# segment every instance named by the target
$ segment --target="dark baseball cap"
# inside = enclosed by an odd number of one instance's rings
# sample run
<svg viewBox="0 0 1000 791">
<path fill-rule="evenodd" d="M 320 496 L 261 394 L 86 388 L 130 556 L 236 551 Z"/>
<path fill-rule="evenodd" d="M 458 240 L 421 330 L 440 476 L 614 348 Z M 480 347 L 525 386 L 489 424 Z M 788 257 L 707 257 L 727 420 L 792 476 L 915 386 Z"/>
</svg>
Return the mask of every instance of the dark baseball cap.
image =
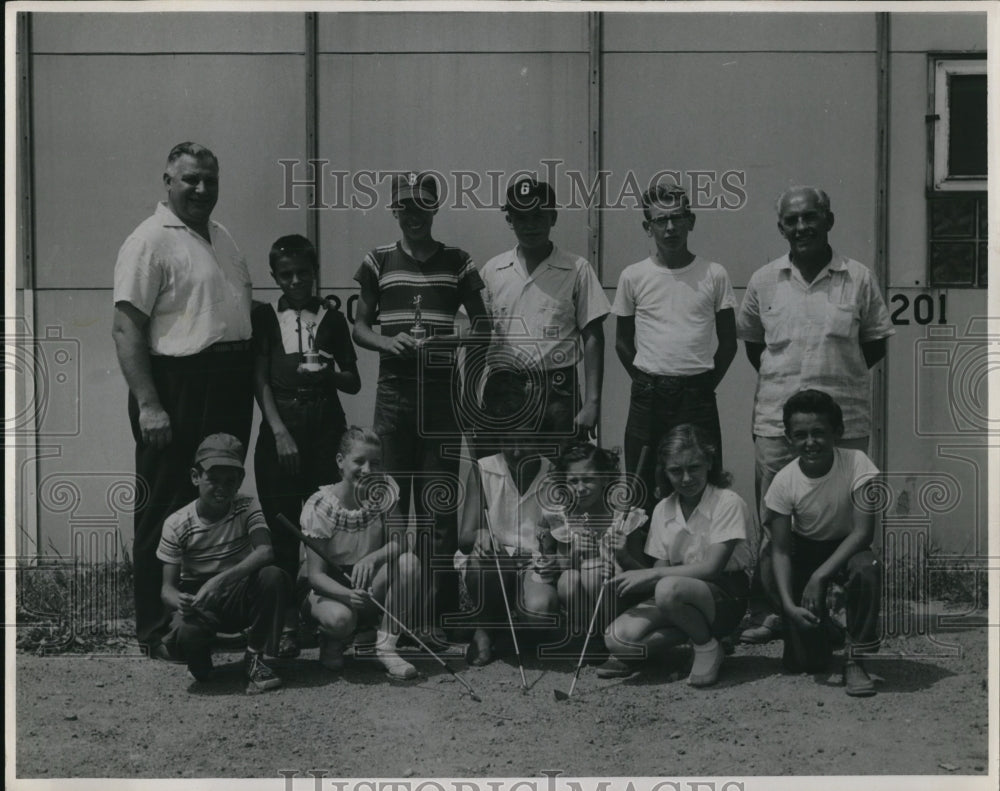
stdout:
<svg viewBox="0 0 1000 791">
<path fill-rule="evenodd" d="M 220 466 L 234 467 L 243 470 L 244 466 L 245 449 L 240 440 L 230 434 L 218 433 L 207 436 L 199 446 L 195 454 L 194 463 L 204 470 Z"/>
<path fill-rule="evenodd" d="M 504 212 L 515 212 L 526 213 L 539 209 L 557 209 L 555 192 L 548 183 L 529 177 L 522 177 L 516 181 L 507 189 L 506 202 L 501 208 Z"/>
<path fill-rule="evenodd" d="M 392 184 L 392 208 L 398 208 L 403 200 L 415 200 L 422 208 L 431 209 L 438 208 L 438 184 L 436 179 L 431 173 L 410 171 L 398 174 L 394 178 Z"/>
</svg>

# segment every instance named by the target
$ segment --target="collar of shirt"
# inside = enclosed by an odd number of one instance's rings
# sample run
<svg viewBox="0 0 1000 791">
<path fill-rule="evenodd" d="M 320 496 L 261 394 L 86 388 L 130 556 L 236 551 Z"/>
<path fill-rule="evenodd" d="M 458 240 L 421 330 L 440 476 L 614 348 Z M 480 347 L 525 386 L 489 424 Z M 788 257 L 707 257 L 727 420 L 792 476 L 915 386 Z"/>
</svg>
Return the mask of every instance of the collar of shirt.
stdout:
<svg viewBox="0 0 1000 791">
<path fill-rule="evenodd" d="M 831 260 L 817 274 L 810 283 L 806 283 L 801 275 L 797 267 L 793 265 L 788 254 L 784 255 L 781 259 L 778 259 L 777 266 L 778 270 L 788 271 L 790 277 L 797 277 L 805 286 L 810 287 L 835 272 L 847 271 L 847 261 L 846 257 L 838 253 L 835 249 L 831 248 Z"/>
<path fill-rule="evenodd" d="M 560 255 L 560 251 L 557 245 L 553 243 L 549 256 L 538 264 L 530 275 L 528 274 L 523 255 L 519 245 L 510 251 L 507 261 L 496 269 L 501 270 L 511 268 L 516 264 L 520 264 L 520 271 L 529 281 L 535 279 L 547 268 L 557 269 L 563 271 L 571 271 L 572 267 L 564 261 Z"/>
<path fill-rule="evenodd" d="M 666 522 L 676 522 L 679 527 L 690 532 L 689 525 L 699 513 L 705 519 L 710 520 L 715 491 L 715 487 L 708 483 L 698 504 L 687 519 L 684 518 L 679 499 L 676 493 L 671 494 L 666 500 L 664 517 Z"/>
<path fill-rule="evenodd" d="M 540 460 L 539 470 L 524 493 L 519 495 L 520 501 L 524 501 L 535 495 L 539 485 L 550 471 L 552 466 L 551 460 L 543 456 Z M 514 480 L 513 473 L 509 468 L 505 459 L 501 457 L 495 467 L 480 465 L 482 474 L 507 478 L 516 491 L 518 491 Z"/>
<path fill-rule="evenodd" d="M 155 214 L 161 221 L 163 227 L 174 227 L 189 228 L 186 224 L 176 216 L 165 202 L 158 202 L 156 209 Z M 214 231 L 218 224 L 209 218 L 208 223 L 210 230 Z"/>
<path fill-rule="evenodd" d="M 314 296 L 309 298 L 300 310 L 317 314 L 325 302 L 319 297 Z M 278 300 L 276 305 L 277 311 L 281 312 L 292 309 L 286 298 L 283 294 Z"/>
</svg>

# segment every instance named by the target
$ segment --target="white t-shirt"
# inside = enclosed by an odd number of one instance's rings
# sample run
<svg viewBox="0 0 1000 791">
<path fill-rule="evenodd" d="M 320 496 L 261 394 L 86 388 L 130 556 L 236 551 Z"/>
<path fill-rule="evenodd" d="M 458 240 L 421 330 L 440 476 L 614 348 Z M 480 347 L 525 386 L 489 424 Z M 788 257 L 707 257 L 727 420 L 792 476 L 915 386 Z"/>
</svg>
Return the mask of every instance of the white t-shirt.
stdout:
<svg viewBox="0 0 1000 791">
<path fill-rule="evenodd" d="M 635 367 L 651 375 L 693 376 L 714 369 L 714 354 L 717 347 L 716 314 L 723 309 L 734 309 L 737 305 L 727 271 L 720 265 L 697 256 L 688 266 L 677 269 L 670 269 L 649 258 L 629 266 L 621 273 L 612 311 L 616 316 L 635 316 Z"/>
<path fill-rule="evenodd" d="M 655 558 L 669 561 L 670 565 L 694 564 L 704 560 L 709 546 L 732 540 L 738 541 L 724 569 L 726 572 L 749 569 L 752 559 L 746 541 L 750 524 L 750 511 L 744 500 L 735 492 L 708 484 L 699 503 L 686 521 L 683 515 L 677 494 L 672 494 L 658 503 L 653 512 L 645 548 L 646 553 Z"/>
<path fill-rule="evenodd" d="M 842 539 L 848 535 L 853 527 L 854 507 L 853 493 L 880 471 L 863 451 L 843 448 L 834 448 L 834 462 L 827 474 L 819 478 L 809 478 L 802 471 L 796 458 L 776 474 L 765 496 L 765 504 L 771 511 L 792 517 L 792 531 L 804 537 L 819 541 Z"/>
</svg>

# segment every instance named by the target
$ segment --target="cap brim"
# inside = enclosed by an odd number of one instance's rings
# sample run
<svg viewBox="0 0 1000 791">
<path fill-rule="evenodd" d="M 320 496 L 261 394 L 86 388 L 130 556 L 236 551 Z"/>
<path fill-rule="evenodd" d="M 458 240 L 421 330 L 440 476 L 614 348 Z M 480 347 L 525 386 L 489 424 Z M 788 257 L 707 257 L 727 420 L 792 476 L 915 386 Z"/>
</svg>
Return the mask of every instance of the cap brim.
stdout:
<svg viewBox="0 0 1000 791">
<path fill-rule="evenodd" d="M 422 206 L 437 206 L 437 197 L 428 190 L 418 187 L 403 186 L 399 191 L 395 197 L 395 204 L 397 205 L 404 200 L 415 200 Z"/>
<path fill-rule="evenodd" d="M 230 457 L 226 456 L 213 456 L 199 461 L 198 464 L 203 470 L 207 470 L 213 467 L 218 467 L 222 466 L 236 468 L 241 470 L 245 469 L 242 462 L 237 461 Z"/>
</svg>

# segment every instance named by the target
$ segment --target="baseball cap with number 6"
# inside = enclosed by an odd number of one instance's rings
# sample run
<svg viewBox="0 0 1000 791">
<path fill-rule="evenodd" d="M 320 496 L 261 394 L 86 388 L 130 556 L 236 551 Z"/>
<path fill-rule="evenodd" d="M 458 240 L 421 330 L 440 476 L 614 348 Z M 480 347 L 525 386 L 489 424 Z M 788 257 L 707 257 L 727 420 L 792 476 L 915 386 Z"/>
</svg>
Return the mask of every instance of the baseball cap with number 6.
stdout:
<svg viewBox="0 0 1000 791">
<path fill-rule="evenodd" d="M 555 192 L 547 182 L 539 181 L 530 177 L 522 177 L 516 181 L 507 189 L 506 202 L 501 208 L 505 212 L 527 213 L 540 209 L 557 209 Z"/>
</svg>

